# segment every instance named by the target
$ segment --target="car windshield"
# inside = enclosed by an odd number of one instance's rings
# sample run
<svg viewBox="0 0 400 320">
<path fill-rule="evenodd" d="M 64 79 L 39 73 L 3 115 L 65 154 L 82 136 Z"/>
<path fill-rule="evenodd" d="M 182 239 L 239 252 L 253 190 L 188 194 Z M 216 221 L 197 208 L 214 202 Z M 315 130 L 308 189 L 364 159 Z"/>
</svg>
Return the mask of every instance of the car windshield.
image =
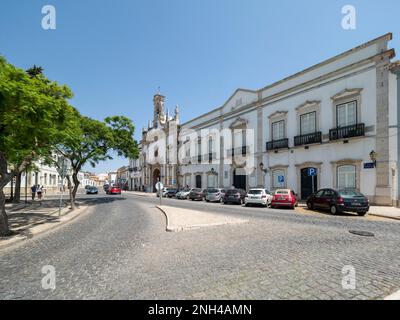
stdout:
<svg viewBox="0 0 400 320">
<path fill-rule="evenodd" d="M 198 192 L 199 193 L 203 191 L 200 189 L 193 189 L 193 192 Z"/>
<path fill-rule="evenodd" d="M 249 194 L 257 195 L 262 194 L 262 190 L 251 190 L 250 189 Z"/>
<path fill-rule="evenodd" d="M 289 191 L 283 190 L 280 190 L 276 191 L 276 194 L 280 194 L 285 195 L 289 194 Z"/>
<path fill-rule="evenodd" d="M 339 190 L 338 192 L 340 196 L 345 197 L 364 197 L 364 195 L 354 190 Z"/>
</svg>

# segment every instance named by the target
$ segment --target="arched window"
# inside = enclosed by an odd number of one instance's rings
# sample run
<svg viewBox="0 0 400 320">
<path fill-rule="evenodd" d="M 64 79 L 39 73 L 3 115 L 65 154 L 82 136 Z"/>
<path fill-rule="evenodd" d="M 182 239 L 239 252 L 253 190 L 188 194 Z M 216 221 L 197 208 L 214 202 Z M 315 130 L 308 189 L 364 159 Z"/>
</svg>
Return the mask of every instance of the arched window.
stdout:
<svg viewBox="0 0 400 320">
<path fill-rule="evenodd" d="M 285 171 L 280 169 L 279 169 L 272 171 L 272 188 L 275 189 L 284 188 L 285 186 L 286 177 L 285 176 Z"/>
<path fill-rule="evenodd" d="M 337 188 L 340 189 L 348 188 L 349 189 L 356 189 L 356 166 L 354 165 L 343 165 L 337 167 Z"/>
</svg>

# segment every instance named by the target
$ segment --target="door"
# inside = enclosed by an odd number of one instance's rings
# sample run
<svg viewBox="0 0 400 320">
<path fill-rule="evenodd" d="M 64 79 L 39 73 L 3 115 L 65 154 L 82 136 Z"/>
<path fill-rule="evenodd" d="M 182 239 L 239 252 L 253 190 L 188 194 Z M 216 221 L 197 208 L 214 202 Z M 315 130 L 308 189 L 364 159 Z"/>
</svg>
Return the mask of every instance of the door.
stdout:
<svg viewBox="0 0 400 320">
<path fill-rule="evenodd" d="M 201 175 L 196 175 L 196 188 L 202 188 L 202 179 Z"/>
<path fill-rule="evenodd" d="M 324 190 L 320 190 L 315 194 L 313 204 L 315 209 L 321 209 L 323 205 L 323 198 Z"/>
<path fill-rule="evenodd" d="M 302 200 L 306 200 L 309 196 L 317 191 L 318 181 L 318 175 L 312 176 L 310 176 L 310 172 L 317 172 L 317 168 L 305 168 L 301 170 L 301 198 Z"/>
<path fill-rule="evenodd" d="M 322 209 L 326 209 L 326 210 L 330 209 L 330 207 L 331 205 L 335 194 L 333 190 L 329 189 L 326 189 L 323 195 Z"/>
<path fill-rule="evenodd" d="M 239 174 L 237 169 L 235 169 L 233 173 L 233 184 L 235 188 L 240 189 L 246 190 L 246 175 L 242 174 Z"/>
<path fill-rule="evenodd" d="M 156 188 L 156 184 L 160 181 L 160 171 L 159 169 L 155 169 L 153 172 L 153 192 L 157 192 Z"/>
</svg>

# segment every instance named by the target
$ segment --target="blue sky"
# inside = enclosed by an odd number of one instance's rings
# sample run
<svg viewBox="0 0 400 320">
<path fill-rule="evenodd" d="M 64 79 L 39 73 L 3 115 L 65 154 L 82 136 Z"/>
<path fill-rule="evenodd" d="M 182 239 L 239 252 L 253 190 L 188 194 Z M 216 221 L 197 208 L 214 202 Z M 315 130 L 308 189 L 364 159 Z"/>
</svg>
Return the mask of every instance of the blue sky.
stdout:
<svg viewBox="0 0 400 320">
<path fill-rule="evenodd" d="M 0 55 L 4 55 L 11 63 L 25 69 L 35 64 L 42 66 L 49 78 L 68 85 L 76 95 L 70 102 L 84 114 L 101 120 L 110 115 L 121 114 L 132 118 L 136 126 L 136 138 L 140 138 L 141 129 L 152 116 L 152 97 L 159 86 L 166 97 L 166 106 L 172 111 L 177 103 L 181 108 L 181 119 L 185 121 L 219 106 L 238 88 L 258 89 L 383 34 L 393 31 L 394 37 L 390 47 L 400 50 L 399 18 L 400 4 L 399 0 L 331 0 L 327 1 L 313 0 L 294 1 L 290 0 L 269 1 L 264 0 L 59 0 L 2 0 L 0 10 Z M 345 30 L 341 28 L 342 6 L 352 4 L 357 10 L 357 30 Z M 57 15 L 57 29 L 44 31 L 41 26 L 42 7 L 48 4 L 55 6 Z M 115 158 L 115 160 L 100 164 L 94 171 L 99 172 L 115 169 L 126 164 L 128 160 Z"/>
</svg>

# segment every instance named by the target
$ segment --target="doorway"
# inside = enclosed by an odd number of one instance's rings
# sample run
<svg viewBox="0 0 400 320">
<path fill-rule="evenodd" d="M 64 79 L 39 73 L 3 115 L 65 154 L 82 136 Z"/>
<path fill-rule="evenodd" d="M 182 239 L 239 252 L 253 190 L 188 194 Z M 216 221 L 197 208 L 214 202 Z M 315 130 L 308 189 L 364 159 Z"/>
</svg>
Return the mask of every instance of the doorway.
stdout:
<svg viewBox="0 0 400 320">
<path fill-rule="evenodd" d="M 196 188 L 202 188 L 202 176 L 200 175 L 196 175 L 195 179 L 196 181 Z"/>
<path fill-rule="evenodd" d="M 301 169 L 301 200 L 306 200 L 310 195 L 318 190 L 318 175 L 312 176 L 309 175 L 310 171 L 318 172 L 316 168 L 305 168 Z"/>
<path fill-rule="evenodd" d="M 247 178 L 243 171 L 245 171 L 242 169 L 235 169 L 233 172 L 233 184 L 235 188 L 240 189 L 246 190 L 247 180 Z"/>
<path fill-rule="evenodd" d="M 157 192 L 156 187 L 157 182 L 161 181 L 160 180 L 160 171 L 159 169 L 155 169 L 153 172 L 153 191 L 154 193 Z"/>
</svg>

